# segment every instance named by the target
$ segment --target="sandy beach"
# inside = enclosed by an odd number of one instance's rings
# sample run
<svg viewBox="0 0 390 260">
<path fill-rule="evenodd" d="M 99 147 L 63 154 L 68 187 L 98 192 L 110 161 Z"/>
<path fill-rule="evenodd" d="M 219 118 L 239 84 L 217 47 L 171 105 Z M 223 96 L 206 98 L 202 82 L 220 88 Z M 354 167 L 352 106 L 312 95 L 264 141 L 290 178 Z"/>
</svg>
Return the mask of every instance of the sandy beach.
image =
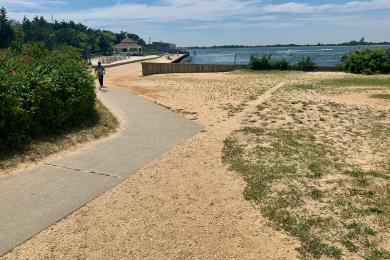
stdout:
<svg viewBox="0 0 390 260">
<path fill-rule="evenodd" d="M 139 62 L 126 65 L 107 69 L 106 85 L 125 88 L 203 125 L 203 132 L 183 143 L 115 188 L 36 236 L 3 257 L 5 259 L 199 259 L 291 259 L 300 258 L 297 249 L 301 244 L 297 239 L 273 227 L 254 204 L 244 199 L 243 192 L 246 184 L 240 175 L 229 170 L 227 165 L 221 161 L 224 142 L 233 132 L 250 123 L 259 107 L 273 98 L 276 103 L 272 106 L 274 110 L 290 97 L 288 86 L 321 80 L 345 77 L 345 73 L 312 73 L 290 72 L 255 73 L 241 72 L 206 74 L 176 74 L 141 77 L 141 68 Z M 389 100 L 369 99 L 370 95 L 378 90 L 364 89 L 355 94 L 329 92 L 317 93 L 308 92 L 303 95 L 291 95 L 292 100 L 302 98 L 323 102 L 327 100 L 347 105 L 362 106 L 388 112 Z M 363 150 L 357 156 L 361 161 L 362 167 L 370 167 L 372 150 Z M 274 126 L 278 125 L 275 115 L 266 121 L 256 120 Z M 347 140 L 346 149 L 353 149 L 352 140 Z M 379 90 L 389 93 L 388 88 Z M 275 97 L 285 97 L 276 101 Z M 384 242 L 383 247 L 390 246 Z"/>
</svg>

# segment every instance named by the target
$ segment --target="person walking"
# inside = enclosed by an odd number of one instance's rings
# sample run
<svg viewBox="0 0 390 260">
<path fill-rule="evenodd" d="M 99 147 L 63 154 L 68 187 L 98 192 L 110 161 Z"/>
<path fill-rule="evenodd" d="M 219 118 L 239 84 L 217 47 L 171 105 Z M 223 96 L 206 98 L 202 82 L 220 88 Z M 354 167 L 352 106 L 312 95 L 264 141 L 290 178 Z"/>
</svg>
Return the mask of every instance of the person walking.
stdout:
<svg viewBox="0 0 390 260">
<path fill-rule="evenodd" d="M 101 90 L 104 86 L 104 81 L 105 69 L 102 65 L 101 61 L 99 61 L 97 67 L 96 66 L 95 71 L 97 74 L 99 82 L 99 90 Z"/>
</svg>

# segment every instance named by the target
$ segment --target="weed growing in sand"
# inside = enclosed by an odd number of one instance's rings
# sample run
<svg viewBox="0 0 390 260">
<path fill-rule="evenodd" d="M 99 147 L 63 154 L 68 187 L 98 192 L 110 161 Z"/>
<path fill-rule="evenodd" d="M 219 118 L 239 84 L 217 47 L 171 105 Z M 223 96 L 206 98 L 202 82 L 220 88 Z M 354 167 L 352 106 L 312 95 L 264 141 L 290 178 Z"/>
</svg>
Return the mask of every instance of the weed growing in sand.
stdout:
<svg viewBox="0 0 390 260">
<path fill-rule="evenodd" d="M 376 94 L 369 96 L 372 98 L 383 99 L 390 100 L 390 94 Z"/>
<path fill-rule="evenodd" d="M 222 109 L 226 110 L 228 113 L 228 117 L 232 117 L 239 113 L 243 111 L 247 105 L 247 103 L 243 102 L 237 105 L 236 106 L 230 103 L 228 103 L 223 106 L 222 105 Z"/>
</svg>

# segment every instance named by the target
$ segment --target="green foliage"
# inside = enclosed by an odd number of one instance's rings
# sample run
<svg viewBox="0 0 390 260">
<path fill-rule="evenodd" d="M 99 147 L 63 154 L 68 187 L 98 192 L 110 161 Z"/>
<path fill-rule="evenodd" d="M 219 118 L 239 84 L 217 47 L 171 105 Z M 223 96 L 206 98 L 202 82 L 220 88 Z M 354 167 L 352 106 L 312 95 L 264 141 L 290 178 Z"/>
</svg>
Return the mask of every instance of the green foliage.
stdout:
<svg viewBox="0 0 390 260">
<path fill-rule="evenodd" d="M 390 79 L 386 77 L 370 76 L 356 76 L 352 77 L 347 77 L 331 79 L 324 80 L 320 81 L 321 85 L 331 87 L 347 87 L 362 86 L 367 87 L 371 86 L 376 87 L 390 87 Z"/>
<path fill-rule="evenodd" d="M 390 94 L 376 94 L 369 96 L 372 98 L 383 99 L 390 100 Z"/>
<path fill-rule="evenodd" d="M 42 43 L 44 47 L 50 50 L 54 50 L 60 46 L 65 45 L 74 47 L 86 57 L 91 53 L 105 53 L 113 51 L 113 45 L 120 42 L 127 36 L 135 41 L 142 46 L 146 44 L 138 35 L 125 32 L 115 33 L 105 30 L 97 30 L 91 29 L 82 24 L 77 24 L 73 21 L 67 22 L 61 22 L 55 21 L 51 23 L 47 21 L 42 17 L 36 17 L 31 20 L 25 17 L 21 22 L 9 22 L 6 16 L 6 10 L 2 7 L 0 14 L 0 49 L 10 47 L 14 49 L 19 49 L 25 43 L 34 43 L 38 42 Z"/>
<path fill-rule="evenodd" d="M 370 75 L 373 74 L 386 73 L 390 73 L 390 49 L 383 49 L 385 48 L 378 49 L 374 49 L 365 48 L 356 50 L 346 54 L 342 58 L 340 65 L 339 63 L 339 68 L 347 72 L 355 73 L 360 74 L 366 74 Z"/>
<path fill-rule="evenodd" d="M 310 57 L 303 57 L 295 66 L 295 67 L 297 70 L 306 71 L 313 71 L 315 70 L 315 66 L 316 64 L 312 61 Z"/>
<path fill-rule="evenodd" d="M 251 56 L 249 65 L 250 69 L 257 70 L 267 70 L 272 69 L 271 62 L 271 55 L 270 55 L 265 54 L 260 57 L 258 57 L 254 55 Z"/>
<path fill-rule="evenodd" d="M 7 17 L 7 13 L 5 9 L 6 8 L 1 8 L 0 11 L 0 48 L 5 48 L 9 47 L 14 38 L 14 31 L 13 31 L 10 23 Z"/>
<path fill-rule="evenodd" d="M 0 147 L 3 151 L 6 147 L 11 148 L 21 145 L 40 135 L 50 134 L 63 131 L 71 127 L 80 125 L 85 119 L 95 115 L 95 105 L 96 95 L 94 89 L 94 79 L 87 67 L 83 66 L 77 51 L 70 47 L 62 47 L 52 51 L 43 48 L 43 43 L 37 43 L 30 46 L 24 46 L 21 54 L 14 51 L 0 51 Z"/>
<path fill-rule="evenodd" d="M 97 35 L 96 40 L 95 42 L 97 47 L 98 47 L 100 52 L 104 52 L 105 53 L 114 51 L 113 50 L 113 43 L 115 40 L 116 39 L 114 34 L 112 32 L 106 31 L 102 31 L 104 32 L 99 32 Z"/>
<path fill-rule="evenodd" d="M 285 59 L 273 60 L 271 54 L 263 54 L 263 55 L 259 57 L 259 56 L 252 55 L 250 59 L 249 68 L 253 70 L 284 70 L 295 69 L 303 71 L 314 71 L 315 69 L 315 63 L 311 61 L 310 57 L 305 58 L 304 56 L 295 66 L 290 66 L 290 65 Z"/>
<path fill-rule="evenodd" d="M 278 126 L 277 128 L 261 127 L 244 127 L 234 133 L 224 141 L 223 154 L 223 161 L 229 165 L 231 169 L 241 174 L 247 183 L 244 193 L 245 199 L 250 200 L 257 204 L 263 215 L 271 221 L 277 228 L 281 229 L 298 238 L 301 242 L 301 246 L 298 250 L 304 259 L 334 258 L 338 259 L 343 257 L 344 252 L 350 252 L 361 255 L 367 255 L 367 259 L 388 259 L 390 254 L 387 250 L 378 247 L 377 241 L 389 229 L 390 195 L 390 185 L 386 168 L 375 171 L 364 171 L 359 168 L 353 168 L 345 162 L 336 159 L 341 155 L 333 149 L 334 145 L 326 139 L 320 140 L 314 129 L 289 130 Z M 344 176 L 335 180 L 334 175 L 342 172 Z M 374 183 L 381 183 L 381 189 Z M 264 113 L 257 116 L 264 118 Z"/>
<path fill-rule="evenodd" d="M 288 70 L 290 67 L 288 63 L 285 59 L 277 60 L 272 60 L 271 56 L 273 55 L 269 54 L 263 54 L 263 55 L 259 57 L 254 55 L 252 55 L 250 59 L 249 68 L 253 70 L 273 70 L 271 69 L 280 70 Z"/>
<path fill-rule="evenodd" d="M 286 70 L 290 69 L 290 66 L 288 62 L 284 59 L 279 59 L 281 60 L 273 60 L 271 63 L 272 68 L 278 70 Z"/>
<path fill-rule="evenodd" d="M 160 54 L 160 52 L 155 50 L 149 49 L 145 49 L 144 47 L 143 51 L 144 55 L 156 55 Z"/>
</svg>

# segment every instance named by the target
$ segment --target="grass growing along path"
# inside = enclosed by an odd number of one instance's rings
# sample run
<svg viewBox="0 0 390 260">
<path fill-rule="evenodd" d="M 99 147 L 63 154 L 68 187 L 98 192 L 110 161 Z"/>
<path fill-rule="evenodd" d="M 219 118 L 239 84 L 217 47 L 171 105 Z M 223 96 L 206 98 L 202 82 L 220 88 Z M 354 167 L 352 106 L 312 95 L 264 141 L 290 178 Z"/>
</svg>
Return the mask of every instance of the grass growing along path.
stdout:
<svg viewBox="0 0 390 260">
<path fill-rule="evenodd" d="M 335 258 L 361 257 L 368 259 L 390 259 L 390 252 L 383 247 L 388 246 L 390 223 L 390 143 L 389 137 L 390 127 L 387 123 L 390 115 L 389 111 L 351 106 L 325 100 L 321 96 L 320 88 L 310 88 L 293 86 L 282 90 L 266 103 L 259 106 L 257 112 L 251 115 L 251 120 L 243 124 L 242 128 L 225 140 L 222 159 L 235 171 L 241 174 L 247 182 L 244 197 L 258 205 L 263 215 L 269 219 L 274 226 L 298 238 L 302 242 L 299 251 L 304 258 L 317 258 L 324 256 Z M 371 86 L 379 86 L 377 80 Z M 388 86 L 383 81 L 379 81 L 384 86 Z M 315 98 L 316 92 L 320 98 Z"/>
<path fill-rule="evenodd" d="M 382 87 L 390 87 L 390 78 L 388 77 L 376 76 L 356 76 L 352 77 L 350 76 L 348 77 L 333 79 L 322 80 L 319 84 L 324 85 L 331 87 L 345 87 L 362 86 L 369 87 L 373 86 Z"/>
<path fill-rule="evenodd" d="M 390 100 L 390 94 L 375 94 L 370 97 L 380 99 L 385 99 Z"/>
<path fill-rule="evenodd" d="M 97 99 L 96 106 L 96 110 L 97 112 L 96 117 L 92 118 L 81 126 L 77 128 L 70 129 L 62 133 L 50 136 L 44 136 L 32 141 L 31 143 L 24 147 L 16 150 L 9 150 L 4 147 L 0 150 L 0 176 L 6 174 L 12 169 L 23 163 L 33 163 L 41 160 L 51 155 L 71 148 L 80 144 L 95 140 L 107 136 L 115 131 L 119 127 L 119 122 L 103 104 Z"/>
</svg>

